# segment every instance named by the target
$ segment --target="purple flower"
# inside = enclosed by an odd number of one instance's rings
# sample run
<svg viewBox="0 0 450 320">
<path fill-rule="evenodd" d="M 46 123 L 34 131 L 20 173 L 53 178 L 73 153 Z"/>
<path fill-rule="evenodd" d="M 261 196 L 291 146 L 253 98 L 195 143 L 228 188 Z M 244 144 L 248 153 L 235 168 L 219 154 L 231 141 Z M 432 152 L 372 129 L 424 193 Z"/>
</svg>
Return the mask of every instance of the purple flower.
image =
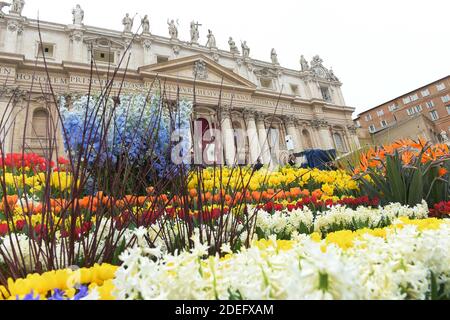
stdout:
<svg viewBox="0 0 450 320">
<path fill-rule="evenodd" d="M 26 295 L 22 301 L 31 301 L 40 300 L 40 296 L 38 295 L 37 294 L 35 298 L 33 290 L 30 294 Z M 17 294 L 16 299 L 17 300 L 21 300 Z"/>
</svg>

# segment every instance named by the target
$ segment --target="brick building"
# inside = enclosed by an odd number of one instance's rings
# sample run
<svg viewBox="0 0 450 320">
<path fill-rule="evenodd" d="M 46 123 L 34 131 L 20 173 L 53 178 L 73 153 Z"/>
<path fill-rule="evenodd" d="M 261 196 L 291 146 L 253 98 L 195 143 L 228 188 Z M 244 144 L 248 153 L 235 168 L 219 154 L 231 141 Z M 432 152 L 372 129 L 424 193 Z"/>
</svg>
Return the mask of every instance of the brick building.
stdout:
<svg viewBox="0 0 450 320">
<path fill-rule="evenodd" d="M 355 123 L 358 128 L 360 139 L 367 142 L 371 140 L 372 142 L 381 141 L 384 143 L 401 138 L 423 136 L 426 138 L 430 138 L 435 141 L 442 141 L 445 137 L 445 135 L 450 136 L 450 75 L 423 86 L 380 105 L 361 113 L 355 121 Z M 393 130 L 401 124 L 403 125 L 409 121 L 417 121 L 417 115 L 421 115 L 429 121 L 425 121 L 428 132 L 424 133 L 423 128 L 413 125 L 407 126 L 408 130 Z"/>
</svg>

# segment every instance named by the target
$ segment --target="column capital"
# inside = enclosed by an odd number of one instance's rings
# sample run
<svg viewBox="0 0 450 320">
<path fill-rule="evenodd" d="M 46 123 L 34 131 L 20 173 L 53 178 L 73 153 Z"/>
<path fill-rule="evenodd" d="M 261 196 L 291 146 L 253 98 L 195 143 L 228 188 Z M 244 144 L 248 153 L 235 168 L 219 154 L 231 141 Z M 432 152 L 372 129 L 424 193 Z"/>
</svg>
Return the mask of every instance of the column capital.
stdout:
<svg viewBox="0 0 450 320">
<path fill-rule="evenodd" d="M 348 124 L 347 129 L 351 134 L 355 134 L 356 136 L 357 132 L 357 128 L 356 125 L 349 125 Z"/>
<path fill-rule="evenodd" d="M 258 112 L 256 115 L 256 120 L 259 122 L 264 122 L 266 118 L 266 114 L 262 113 L 263 112 Z"/>
<path fill-rule="evenodd" d="M 295 118 L 295 122 L 296 126 L 301 127 L 305 126 L 303 125 L 311 126 L 311 121 L 309 120 L 299 118 Z"/>
<path fill-rule="evenodd" d="M 253 110 L 245 110 L 243 113 L 243 114 L 245 121 L 253 121 L 251 120 L 255 121 L 256 119 L 257 113 Z"/>
<path fill-rule="evenodd" d="M 81 42 L 83 39 L 84 33 L 83 31 L 78 29 L 71 32 L 69 36 L 70 41 L 75 42 Z"/>
<path fill-rule="evenodd" d="M 223 120 L 226 119 L 231 119 L 231 107 L 227 105 L 222 105 L 219 110 L 221 119 Z"/>
<path fill-rule="evenodd" d="M 295 127 L 296 125 L 296 118 L 292 116 L 283 116 L 283 118 L 282 118 L 285 123 L 285 124 L 287 128 L 290 127 Z"/>
<path fill-rule="evenodd" d="M 152 45 L 152 41 L 151 40 L 147 38 L 148 39 L 143 39 L 142 41 L 142 45 L 145 50 L 150 50 Z"/>
<path fill-rule="evenodd" d="M 329 127 L 329 123 L 325 120 L 321 119 L 315 119 L 311 121 L 311 126 L 316 129 L 327 128 Z"/>
<path fill-rule="evenodd" d="M 7 23 L 7 30 L 11 32 L 16 32 L 19 34 L 21 34 L 23 31 L 23 26 L 21 22 L 17 20 L 8 20 Z"/>
</svg>

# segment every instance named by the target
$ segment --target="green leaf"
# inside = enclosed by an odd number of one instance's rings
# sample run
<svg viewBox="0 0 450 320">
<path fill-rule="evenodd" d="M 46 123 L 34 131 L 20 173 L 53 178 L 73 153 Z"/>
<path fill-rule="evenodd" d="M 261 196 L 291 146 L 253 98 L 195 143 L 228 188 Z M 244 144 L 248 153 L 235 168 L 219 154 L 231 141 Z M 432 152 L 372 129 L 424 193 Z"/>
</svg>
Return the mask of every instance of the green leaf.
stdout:
<svg viewBox="0 0 450 320">
<path fill-rule="evenodd" d="M 390 182 L 393 198 L 394 201 L 402 204 L 406 204 L 406 188 L 405 183 L 403 179 L 402 173 L 400 169 L 402 165 L 397 152 L 396 152 L 395 156 L 386 156 L 386 179 Z"/>
<path fill-rule="evenodd" d="M 420 203 L 423 199 L 423 177 L 421 171 L 418 169 L 412 169 L 413 171 L 411 180 L 409 184 L 408 201 L 409 206 L 414 206 Z"/>
</svg>

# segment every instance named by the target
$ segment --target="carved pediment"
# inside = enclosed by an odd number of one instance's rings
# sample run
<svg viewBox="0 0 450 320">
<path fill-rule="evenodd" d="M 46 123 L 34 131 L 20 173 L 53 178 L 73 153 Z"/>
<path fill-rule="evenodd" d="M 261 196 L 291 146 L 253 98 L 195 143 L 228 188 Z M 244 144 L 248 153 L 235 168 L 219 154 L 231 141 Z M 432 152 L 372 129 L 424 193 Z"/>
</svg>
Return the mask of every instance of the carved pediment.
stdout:
<svg viewBox="0 0 450 320">
<path fill-rule="evenodd" d="M 262 77 L 269 78 L 274 78 L 278 77 L 278 71 L 265 67 L 263 68 L 259 68 L 254 70 L 255 75 Z"/>
<path fill-rule="evenodd" d="M 124 49 L 128 46 L 127 45 L 126 43 L 122 41 L 114 40 L 104 37 L 87 37 L 83 40 L 86 44 L 91 45 L 97 48 L 101 48 L 110 49 L 108 48 L 117 49 Z"/>
<path fill-rule="evenodd" d="M 177 79 L 184 79 L 192 81 L 199 81 L 232 86 L 245 87 L 253 89 L 257 87 L 253 83 L 227 68 L 217 63 L 212 59 L 203 55 L 196 55 L 193 56 L 177 59 L 162 63 L 150 65 L 139 68 L 139 72 L 143 75 L 147 74 L 152 75 L 157 75 L 161 77 L 165 77 Z"/>
</svg>

